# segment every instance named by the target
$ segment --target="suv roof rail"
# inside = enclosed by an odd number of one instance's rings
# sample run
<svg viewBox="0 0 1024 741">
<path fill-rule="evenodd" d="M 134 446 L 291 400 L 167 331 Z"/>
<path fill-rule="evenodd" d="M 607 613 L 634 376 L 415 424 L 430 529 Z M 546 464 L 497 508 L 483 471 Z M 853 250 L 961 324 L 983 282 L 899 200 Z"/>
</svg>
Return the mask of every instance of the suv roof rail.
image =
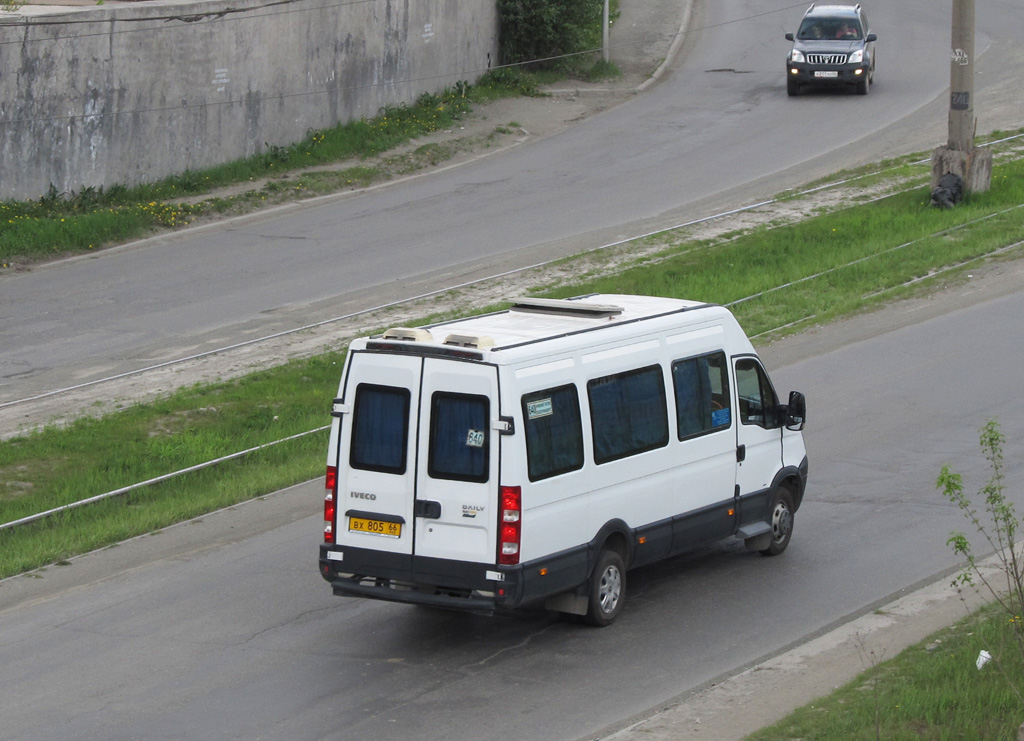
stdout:
<svg viewBox="0 0 1024 741">
<path fill-rule="evenodd" d="M 814 9 L 815 5 L 815 4 L 813 1 L 811 4 L 805 13 L 805 14 L 810 12 Z"/>
</svg>

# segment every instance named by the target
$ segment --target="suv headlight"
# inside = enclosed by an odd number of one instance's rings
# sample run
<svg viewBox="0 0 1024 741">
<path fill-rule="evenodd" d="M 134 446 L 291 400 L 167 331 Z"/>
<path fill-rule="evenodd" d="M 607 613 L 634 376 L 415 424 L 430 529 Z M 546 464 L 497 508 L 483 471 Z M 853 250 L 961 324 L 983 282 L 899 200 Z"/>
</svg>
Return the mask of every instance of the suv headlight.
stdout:
<svg viewBox="0 0 1024 741">
<path fill-rule="evenodd" d="M 848 58 L 848 63 L 862 63 L 864 56 L 864 51 L 862 48 L 851 53 Z"/>
<path fill-rule="evenodd" d="M 805 62 L 805 58 L 803 52 L 794 49 L 791 53 L 790 61 L 794 63 L 801 63 Z"/>
</svg>

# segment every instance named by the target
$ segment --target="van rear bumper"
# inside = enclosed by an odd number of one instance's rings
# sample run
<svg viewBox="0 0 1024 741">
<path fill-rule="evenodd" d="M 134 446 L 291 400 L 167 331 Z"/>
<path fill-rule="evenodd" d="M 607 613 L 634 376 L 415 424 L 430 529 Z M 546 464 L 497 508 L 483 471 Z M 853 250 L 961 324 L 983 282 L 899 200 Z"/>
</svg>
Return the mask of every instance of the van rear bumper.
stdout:
<svg viewBox="0 0 1024 741">
<path fill-rule="evenodd" d="M 322 577 L 330 583 L 336 596 L 360 597 L 486 614 L 490 614 L 503 607 L 516 607 L 521 601 L 521 567 L 500 567 L 488 564 L 419 557 L 321 543 L 319 563 Z"/>
<path fill-rule="evenodd" d="M 462 596 L 440 591 L 423 591 L 424 585 L 404 584 L 367 577 L 361 578 L 340 576 L 331 580 L 334 596 L 358 597 L 456 610 L 487 615 L 494 614 L 496 607 L 495 600 L 491 597 L 470 593 Z"/>
</svg>

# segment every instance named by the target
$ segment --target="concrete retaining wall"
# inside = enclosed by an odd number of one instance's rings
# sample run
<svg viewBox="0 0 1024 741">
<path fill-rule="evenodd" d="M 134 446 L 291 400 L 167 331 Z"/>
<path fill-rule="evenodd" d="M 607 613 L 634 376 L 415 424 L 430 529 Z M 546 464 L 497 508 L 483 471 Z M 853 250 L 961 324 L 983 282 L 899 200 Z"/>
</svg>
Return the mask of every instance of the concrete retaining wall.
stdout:
<svg viewBox="0 0 1024 741">
<path fill-rule="evenodd" d="M 16 13 L 0 14 L 0 200 L 36 199 L 52 186 L 64 194 L 90 187 L 140 183 L 253 155 L 272 145 L 285 145 L 301 140 L 310 131 L 373 115 L 384 105 L 415 101 L 423 92 L 437 92 L 461 80 L 475 81 L 497 59 L 498 24 L 495 0 L 251 0 L 172 2 L 110 3 L 80 7 L 27 6 Z"/>
</svg>

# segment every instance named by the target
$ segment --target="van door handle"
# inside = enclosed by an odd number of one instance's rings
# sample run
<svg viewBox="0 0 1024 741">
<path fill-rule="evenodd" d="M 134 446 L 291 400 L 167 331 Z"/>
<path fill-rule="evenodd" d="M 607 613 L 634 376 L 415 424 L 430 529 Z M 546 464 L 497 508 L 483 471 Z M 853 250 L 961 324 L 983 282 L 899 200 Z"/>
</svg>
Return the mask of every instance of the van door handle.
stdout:
<svg viewBox="0 0 1024 741">
<path fill-rule="evenodd" d="M 736 456 L 737 462 L 743 462 L 745 459 L 745 445 L 741 444 L 737 446 L 736 452 Z"/>
<path fill-rule="evenodd" d="M 427 500 L 422 500 L 416 499 L 414 507 L 414 516 L 431 519 L 439 519 L 441 516 L 441 503 L 437 501 Z"/>
</svg>

